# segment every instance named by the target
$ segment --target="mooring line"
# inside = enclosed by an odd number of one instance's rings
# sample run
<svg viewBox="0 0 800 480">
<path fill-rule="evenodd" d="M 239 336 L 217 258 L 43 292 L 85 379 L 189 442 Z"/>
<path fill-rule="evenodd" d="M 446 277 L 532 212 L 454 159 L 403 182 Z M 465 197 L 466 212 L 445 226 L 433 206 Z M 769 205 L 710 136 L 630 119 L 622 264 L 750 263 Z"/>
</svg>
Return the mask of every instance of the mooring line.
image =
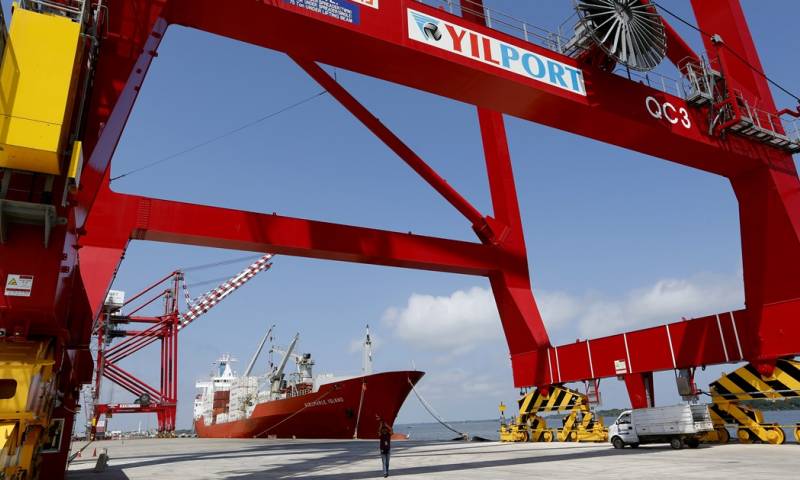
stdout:
<svg viewBox="0 0 800 480">
<path fill-rule="evenodd" d="M 408 381 L 411 386 L 411 388 L 415 395 L 423 406 L 434 419 L 443 426 L 448 429 L 452 431 L 460 436 L 464 439 L 468 439 L 468 434 L 459 431 L 454 428 L 445 422 L 433 409 L 424 399 L 418 392 L 415 387 L 414 383 L 412 383 L 409 377 Z"/>
</svg>

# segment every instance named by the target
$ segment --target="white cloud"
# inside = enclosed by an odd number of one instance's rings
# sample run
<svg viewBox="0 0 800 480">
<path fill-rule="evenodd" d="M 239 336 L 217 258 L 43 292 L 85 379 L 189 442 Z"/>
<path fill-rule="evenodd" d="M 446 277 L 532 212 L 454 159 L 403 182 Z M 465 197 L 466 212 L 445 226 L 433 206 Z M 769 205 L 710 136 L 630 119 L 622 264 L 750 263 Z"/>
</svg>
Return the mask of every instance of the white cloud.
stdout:
<svg viewBox="0 0 800 480">
<path fill-rule="evenodd" d="M 704 274 L 700 274 L 687 279 L 663 279 L 648 287 L 633 290 L 620 299 L 610 299 L 588 296 L 581 301 L 582 309 L 573 319 L 578 322 L 577 334 L 583 338 L 589 338 L 678 321 L 682 318 L 689 318 L 743 308 L 743 290 L 741 277 Z"/>
<path fill-rule="evenodd" d="M 447 399 L 451 401 L 463 401 L 470 398 L 482 398 L 489 395 L 494 395 L 508 389 L 508 385 L 503 383 L 497 376 L 486 373 L 476 374 L 461 368 L 454 368 L 445 370 L 436 369 L 426 375 L 420 383 L 417 389 L 421 396 L 427 400 L 436 400 Z"/>
<path fill-rule="evenodd" d="M 618 298 L 612 298 L 596 293 L 588 293 L 578 297 L 565 292 L 540 290 L 535 293 L 544 321 L 551 335 L 555 332 L 576 338 L 592 338 L 677 321 L 683 317 L 688 318 L 741 308 L 744 304 L 741 275 L 722 275 L 700 274 L 686 279 L 662 279 L 647 287 L 635 289 Z M 447 297 L 412 293 L 405 308 L 388 308 L 383 316 L 385 324 L 392 329 L 394 336 L 421 348 L 441 351 L 444 362 L 503 335 L 494 299 L 490 289 L 474 287 L 466 291 L 460 290 Z"/>
<path fill-rule="evenodd" d="M 466 291 L 460 290 L 449 296 L 438 296 L 415 294 L 411 295 L 406 306 L 400 309 L 394 307 L 387 309 L 383 316 L 384 323 L 392 329 L 394 335 L 418 347 L 442 350 L 442 353 L 461 354 L 472 350 L 475 346 L 488 340 L 500 338 L 502 331 L 496 306 L 490 290 L 478 287 L 474 287 Z"/>
</svg>

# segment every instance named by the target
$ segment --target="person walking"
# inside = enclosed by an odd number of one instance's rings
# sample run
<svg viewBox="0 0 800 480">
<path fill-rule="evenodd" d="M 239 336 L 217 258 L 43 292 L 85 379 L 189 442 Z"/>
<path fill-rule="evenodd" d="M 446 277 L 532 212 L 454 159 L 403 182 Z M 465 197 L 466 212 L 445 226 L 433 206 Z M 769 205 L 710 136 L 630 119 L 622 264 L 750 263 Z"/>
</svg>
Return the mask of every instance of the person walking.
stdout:
<svg viewBox="0 0 800 480">
<path fill-rule="evenodd" d="M 391 444 L 392 429 L 381 419 L 379 417 L 379 445 L 383 468 L 383 477 L 388 477 L 389 473 L 389 464 Z"/>
</svg>

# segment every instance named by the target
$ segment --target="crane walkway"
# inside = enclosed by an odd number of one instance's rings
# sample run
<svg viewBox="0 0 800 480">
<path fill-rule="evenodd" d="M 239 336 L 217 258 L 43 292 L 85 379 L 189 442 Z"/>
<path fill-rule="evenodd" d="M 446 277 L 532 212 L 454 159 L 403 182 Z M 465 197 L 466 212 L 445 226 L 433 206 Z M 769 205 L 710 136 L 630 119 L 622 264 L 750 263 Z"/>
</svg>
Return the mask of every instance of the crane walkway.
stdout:
<svg viewBox="0 0 800 480">
<path fill-rule="evenodd" d="M 391 476 L 413 479 L 557 478 L 585 478 L 590 475 L 592 479 L 643 478 L 699 479 L 718 478 L 790 478 L 800 467 L 797 445 L 736 445 L 704 446 L 695 450 L 671 450 L 668 445 L 644 446 L 636 450 L 615 450 L 608 444 L 521 443 L 507 444 L 496 442 L 466 443 L 405 441 L 394 443 L 391 459 Z M 310 479 L 368 479 L 381 477 L 377 441 L 238 440 L 184 438 L 180 439 L 152 439 L 96 442 L 87 450 L 107 448 L 111 460 L 105 473 L 92 473 L 96 459 L 85 454 L 71 465 L 67 479 L 118 480 L 129 479 L 178 478 L 182 480 L 235 478 L 240 480 L 297 478 Z M 73 449 L 82 445 L 77 441 Z"/>
</svg>

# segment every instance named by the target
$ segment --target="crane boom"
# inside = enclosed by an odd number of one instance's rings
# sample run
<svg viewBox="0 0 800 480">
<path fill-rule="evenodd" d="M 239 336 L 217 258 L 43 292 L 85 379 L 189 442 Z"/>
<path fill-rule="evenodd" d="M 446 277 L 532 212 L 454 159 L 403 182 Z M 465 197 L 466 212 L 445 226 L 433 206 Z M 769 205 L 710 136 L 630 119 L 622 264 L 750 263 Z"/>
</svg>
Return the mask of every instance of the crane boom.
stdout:
<svg viewBox="0 0 800 480">
<path fill-rule="evenodd" d="M 180 330 L 207 312 L 234 291 L 261 272 L 269 269 L 273 265 L 269 261 L 274 255 L 269 253 L 264 255 L 236 275 L 200 297 L 198 301 L 190 303 L 188 311 L 182 314 L 181 321 L 178 326 L 178 330 Z M 184 291 L 187 291 L 185 284 L 184 279 Z"/>
<path fill-rule="evenodd" d="M 268 339 L 271 333 L 275 326 L 274 323 L 268 330 L 260 342 L 258 347 L 256 351 L 250 361 L 244 373 L 245 378 L 250 375 L 267 339 Z"/>
<path fill-rule="evenodd" d="M 288 347 L 284 356 L 280 364 L 273 374 L 272 374 L 270 379 L 272 383 L 271 388 L 272 392 L 277 392 L 280 388 L 280 384 L 283 374 L 286 365 L 299 338 L 299 333 L 294 336 L 292 341 Z"/>
</svg>

